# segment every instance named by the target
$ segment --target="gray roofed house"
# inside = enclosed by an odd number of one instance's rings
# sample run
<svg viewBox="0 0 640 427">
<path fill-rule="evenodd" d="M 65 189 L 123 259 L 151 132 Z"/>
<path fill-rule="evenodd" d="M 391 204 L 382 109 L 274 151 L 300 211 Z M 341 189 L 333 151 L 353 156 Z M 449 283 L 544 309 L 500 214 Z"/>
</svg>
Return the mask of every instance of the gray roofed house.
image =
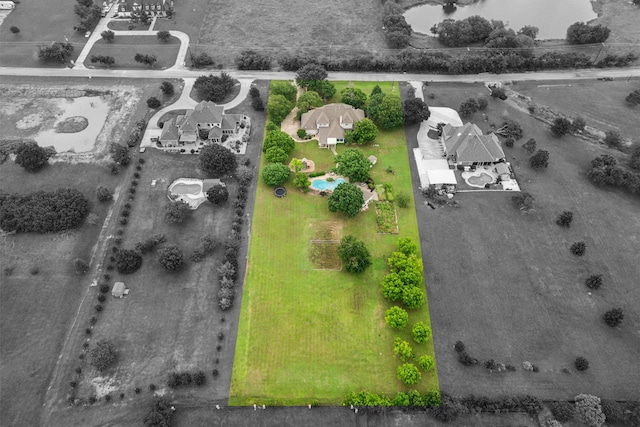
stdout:
<svg viewBox="0 0 640 427">
<path fill-rule="evenodd" d="M 492 164 L 505 160 L 506 156 L 496 135 L 492 133 L 484 136 L 476 124 L 468 123 L 464 125 L 455 127 L 449 124 L 444 126 L 441 137 L 447 159 L 454 164 L 465 165 Z"/>
<path fill-rule="evenodd" d="M 344 138 L 345 130 L 352 130 L 355 124 L 364 118 L 364 111 L 347 104 L 339 103 L 335 103 L 316 108 L 304 113 L 301 117 L 301 128 L 305 130 L 308 135 L 318 138 L 319 147 L 328 148 L 339 143 L 344 143 Z"/>
</svg>

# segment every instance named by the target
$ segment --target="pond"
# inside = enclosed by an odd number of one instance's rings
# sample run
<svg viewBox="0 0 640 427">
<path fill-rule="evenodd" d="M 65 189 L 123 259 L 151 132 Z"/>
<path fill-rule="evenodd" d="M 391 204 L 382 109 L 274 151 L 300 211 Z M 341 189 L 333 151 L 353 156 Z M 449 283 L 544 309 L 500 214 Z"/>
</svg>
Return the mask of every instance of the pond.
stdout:
<svg viewBox="0 0 640 427">
<path fill-rule="evenodd" d="M 478 15 L 486 19 L 501 20 L 510 28 L 516 31 L 526 25 L 531 25 L 539 28 L 538 39 L 564 39 L 569 25 L 579 21 L 587 22 L 596 18 L 597 14 L 593 10 L 590 0 L 480 0 L 470 5 L 459 6 L 449 13 L 439 4 L 426 4 L 409 9 L 404 15 L 407 21 L 412 27 L 414 31 L 431 35 L 430 28 L 434 25 L 446 19 L 462 20 L 471 16 Z"/>
<path fill-rule="evenodd" d="M 77 153 L 91 151 L 94 147 L 97 138 L 105 123 L 109 110 L 109 106 L 108 102 L 100 97 L 80 97 L 76 98 L 54 98 L 46 100 L 49 102 L 54 102 L 57 108 L 63 111 L 57 117 L 52 129 L 44 130 L 33 137 L 40 146 L 53 146 L 57 152 L 73 151 Z M 60 123 L 71 117 L 83 117 L 87 119 L 88 123 L 87 127 L 83 130 L 73 133 L 57 133 L 55 127 Z"/>
</svg>

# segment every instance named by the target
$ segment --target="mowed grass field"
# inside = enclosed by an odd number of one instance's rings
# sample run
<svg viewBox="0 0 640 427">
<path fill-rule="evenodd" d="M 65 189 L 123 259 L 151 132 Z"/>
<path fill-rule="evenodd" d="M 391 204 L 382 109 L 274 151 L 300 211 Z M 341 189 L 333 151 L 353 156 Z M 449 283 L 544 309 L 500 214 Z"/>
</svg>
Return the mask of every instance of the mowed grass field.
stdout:
<svg viewBox="0 0 640 427">
<path fill-rule="evenodd" d="M 461 207 L 434 209 L 419 205 L 418 216 L 422 233 L 422 244 L 428 256 L 424 257 L 441 389 L 459 395 L 471 394 L 489 396 L 529 394 L 548 399 L 569 399 L 580 393 L 590 393 L 608 399 L 636 399 L 640 374 L 635 367 L 640 356 L 638 341 L 640 294 L 636 281 L 640 274 L 640 215 L 640 201 L 623 192 L 591 186 L 585 176 L 592 159 L 604 152 L 625 160 L 620 153 L 571 137 L 553 139 L 546 125 L 496 100 L 490 100 L 487 123 L 478 112 L 471 119 L 487 132 L 490 123 L 500 124 L 501 116 L 507 115 L 523 124 L 524 136 L 513 149 L 504 148 L 522 188 L 536 197 L 536 212 L 522 216 L 511 204 L 512 193 L 488 192 L 456 194 Z M 431 105 L 457 107 L 461 99 L 480 94 L 485 90 L 479 84 L 458 88 L 452 85 L 430 85 L 425 91 L 437 94 Z M 465 342 L 468 352 L 482 362 L 491 358 L 518 367 L 515 373 L 491 374 L 482 367 L 468 368 L 458 362 L 452 345 L 458 340 Z M 528 155 L 519 147 L 532 136 L 537 140 L 538 148 L 550 151 L 550 166 L 537 172 L 528 167 Z M 612 307 L 623 307 L 626 316 L 620 327 L 610 329 L 600 317 Z M 590 274 L 603 274 L 604 286 L 590 295 L 584 281 Z M 574 221 L 568 230 L 555 225 L 557 215 L 564 210 L 574 211 Z M 568 250 L 575 241 L 586 241 L 588 251 L 584 257 L 574 257 Z M 587 357 L 591 365 L 585 373 L 576 371 L 572 362 L 579 356 Z M 522 370 L 522 361 L 529 361 L 539 366 L 541 372 L 533 373 Z M 593 98 L 591 102 L 604 111 L 607 107 L 607 98 Z M 632 125 L 621 120 L 620 127 Z"/>
<path fill-rule="evenodd" d="M 110 174 L 106 167 L 85 164 L 73 165 L 62 163 L 53 164 L 36 173 L 28 173 L 8 159 L 0 168 L 0 191 L 12 193 L 25 193 L 41 190 L 50 191 L 60 188 L 78 188 L 90 201 L 90 211 L 98 216 L 95 226 L 88 225 L 64 234 L 19 234 L 0 237 L 0 347 L 0 379 L 0 418 L 4 425 L 42 425 L 47 423 L 40 418 L 46 392 L 51 380 L 51 373 L 57 361 L 66 336 L 75 316 L 81 299 L 91 280 L 88 276 L 77 276 L 72 263 L 77 257 L 89 260 L 109 207 L 97 202 L 94 193 L 98 185 L 114 188 L 119 178 Z M 12 268 L 13 272 L 9 276 L 4 273 L 5 268 Z M 32 268 L 38 268 L 38 274 L 31 274 Z"/>
<path fill-rule="evenodd" d="M 180 46 L 180 42 L 178 38 L 171 36 L 167 42 L 163 42 L 158 39 L 156 35 L 140 35 L 138 36 L 116 36 L 113 42 L 109 43 L 102 39 L 95 43 L 85 61 L 85 66 L 93 68 L 105 68 L 105 66 L 98 63 L 93 64 L 90 60 L 91 56 L 96 55 L 114 56 L 115 64 L 110 68 L 115 69 L 123 68 L 130 69 L 150 69 L 148 65 L 136 62 L 134 58 L 137 53 L 149 55 L 153 55 L 157 58 L 157 62 L 151 68 L 156 70 L 168 68 L 174 66 Z"/>
<path fill-rule="evenodd" d="M 232 406 L 257 403 L 275 405 L 306 405 L 317 399 L 321 404 L 339 404 L 347 392 L 365 390 L 389 394 L 408 389 L 396 377 L 396 369 L 401 363 L 394 357 L 392 349 L 395 335 L 411 341 L 410 325 L 418 321 L 429 323 L 429 305 L 410 311 L 409 326 L 401 332 L 392 331 L 384 322 L 384 312 L 391 306 L 379 292 L 379 283 L 388 270 L 385 259 L 395 250 L 398 237 L 408 237 L 418 241 L 418 230 L 413 205 L 405 209 L 398 209 L 400 235 L 377 234 L 374 207 L 352 219 L 328 211 L 326 198 L 297 191 L 291 184 L 291 179 L 286 183 L 287 195 L 280 199 L 274 197 L 273 190 L 259 179 L 249 252 L 248 269 L 243 298 L 229 402 Z M 316 230 L 330 228 L 340 237 L 351 234 L 365 241 L 373 257 L 373 265 L 359 276 L 341 271 L 318 270 L 309 258 L 310 240 L 317 236 Z M 411 180 L 403 128 L 395 131 L 381 133 L 375 142 L 380 147 L 363 147 L 365 155 L 375 154 L 379 160 L 371 172 L 376 183 L 390 183 L 396 191 L 411 193 Z M 317 170 L 327 170 L 334 166 L 332 152 L 317 148 L 317 142 L 298 143 L 292 156 L 298 158 L 307 157 L 315 162 Z M 438 388 L 437 373 L 422 373 L 422 381 L 414 388 L 424 392 Z M 430 342 L 420 345 L 414 344 L 414 351 L 419 355 L 434 353 Z M 388 165 L 397 171 L 394 175 L 384 172 Z M 338 92 L 348 83 L 339 81 L 336 85 Z M 390 90 L 390 83 L 383 86 L 383 90 Z"/>
<path fill-rule="evenodd" d="M 20 2 L 6 18 L 0 27 L 0 65 L 18 67 L 41 67 L 46 66 L 63 67 L 63 64 L 46 64 L 38 61 L 37 54 L 39 45 L 47 45 L 54 41 L 64 42 L 66 37 L 74 46 L 73 60 L 77 57 L 85 44 L 87 39 L 81 34 L 72 29 L 79 21 L 79 17 L 74 14 L 73 7 L 75 3 L 63 0 L 52 0 L 50 1 L 28 1 Z M 15 35 L 9 31 L 12 26 L 20 28 L 20 33 Z"/>
</svg>

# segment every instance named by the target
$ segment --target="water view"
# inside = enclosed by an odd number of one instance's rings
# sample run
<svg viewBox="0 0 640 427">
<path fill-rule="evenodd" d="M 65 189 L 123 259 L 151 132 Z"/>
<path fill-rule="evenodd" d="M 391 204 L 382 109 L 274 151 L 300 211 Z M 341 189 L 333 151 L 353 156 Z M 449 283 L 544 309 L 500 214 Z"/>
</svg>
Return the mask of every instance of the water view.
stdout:
<svg viewBox="0 0 640 427">
<path fill-rule="evenodd" d="M 561 39 L 565 38 L 568 26 L 578 21 L 587 22 L 596 18 L 597 14 L 593 10 L 590 0 L 482 0 L 468 6 L 459 6 L 452 11 L 446 10 L 439 4 L 428 4 L 409 9 L 404 15 L 407 21 L 412 27 L 414 31 L 431 35 L 430 28 L 434 25 L 446 19 L 462 20 L 471 16 L 478 15 L 487 19 L 501 20 L 510 28 L 516 31 L 526 25 L 532 25 L 539 28 L 538 39 Z"/>
<path fill-rule="evenodd" d="M 40 146 L 53 146 L 57 152 L 74 151 L 78 153 L 83 152 L 91 151 L 94 147 L 97 138 L 106 120 L 109 110 L 108 102 L 100 97 L 80 97 L 76 98 L 53 98 L 47 101 L 55 102 L 57 107 L 64 111 L 57 118 L 52 129 L 45 130 L 38 133 L 34 138 Z M 56 131 L 55 126 L 72 117 L 84 117 L 88 122 L 87 127 L 78 132 L 66 133 Z"/>
</svg>

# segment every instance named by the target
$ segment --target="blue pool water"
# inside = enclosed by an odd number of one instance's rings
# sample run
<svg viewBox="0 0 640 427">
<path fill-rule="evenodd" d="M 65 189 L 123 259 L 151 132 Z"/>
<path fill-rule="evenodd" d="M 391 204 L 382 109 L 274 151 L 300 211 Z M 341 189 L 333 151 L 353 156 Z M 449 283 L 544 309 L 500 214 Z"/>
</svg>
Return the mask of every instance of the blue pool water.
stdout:
<svg viewBox="0 0 640 427">
<path fill-rule="evenodd" d="M 327 180 L 322 179 L 316 180 L 312 182 L 311 187 L 318 190 L 323 191 L 329 190 L 332 191 L 340 184 L 345 182 L 346 181 L 342 178 L 338 178 L 334 180 L 336 181 L 330 182 L 325 181 Z"/>
</svg>

